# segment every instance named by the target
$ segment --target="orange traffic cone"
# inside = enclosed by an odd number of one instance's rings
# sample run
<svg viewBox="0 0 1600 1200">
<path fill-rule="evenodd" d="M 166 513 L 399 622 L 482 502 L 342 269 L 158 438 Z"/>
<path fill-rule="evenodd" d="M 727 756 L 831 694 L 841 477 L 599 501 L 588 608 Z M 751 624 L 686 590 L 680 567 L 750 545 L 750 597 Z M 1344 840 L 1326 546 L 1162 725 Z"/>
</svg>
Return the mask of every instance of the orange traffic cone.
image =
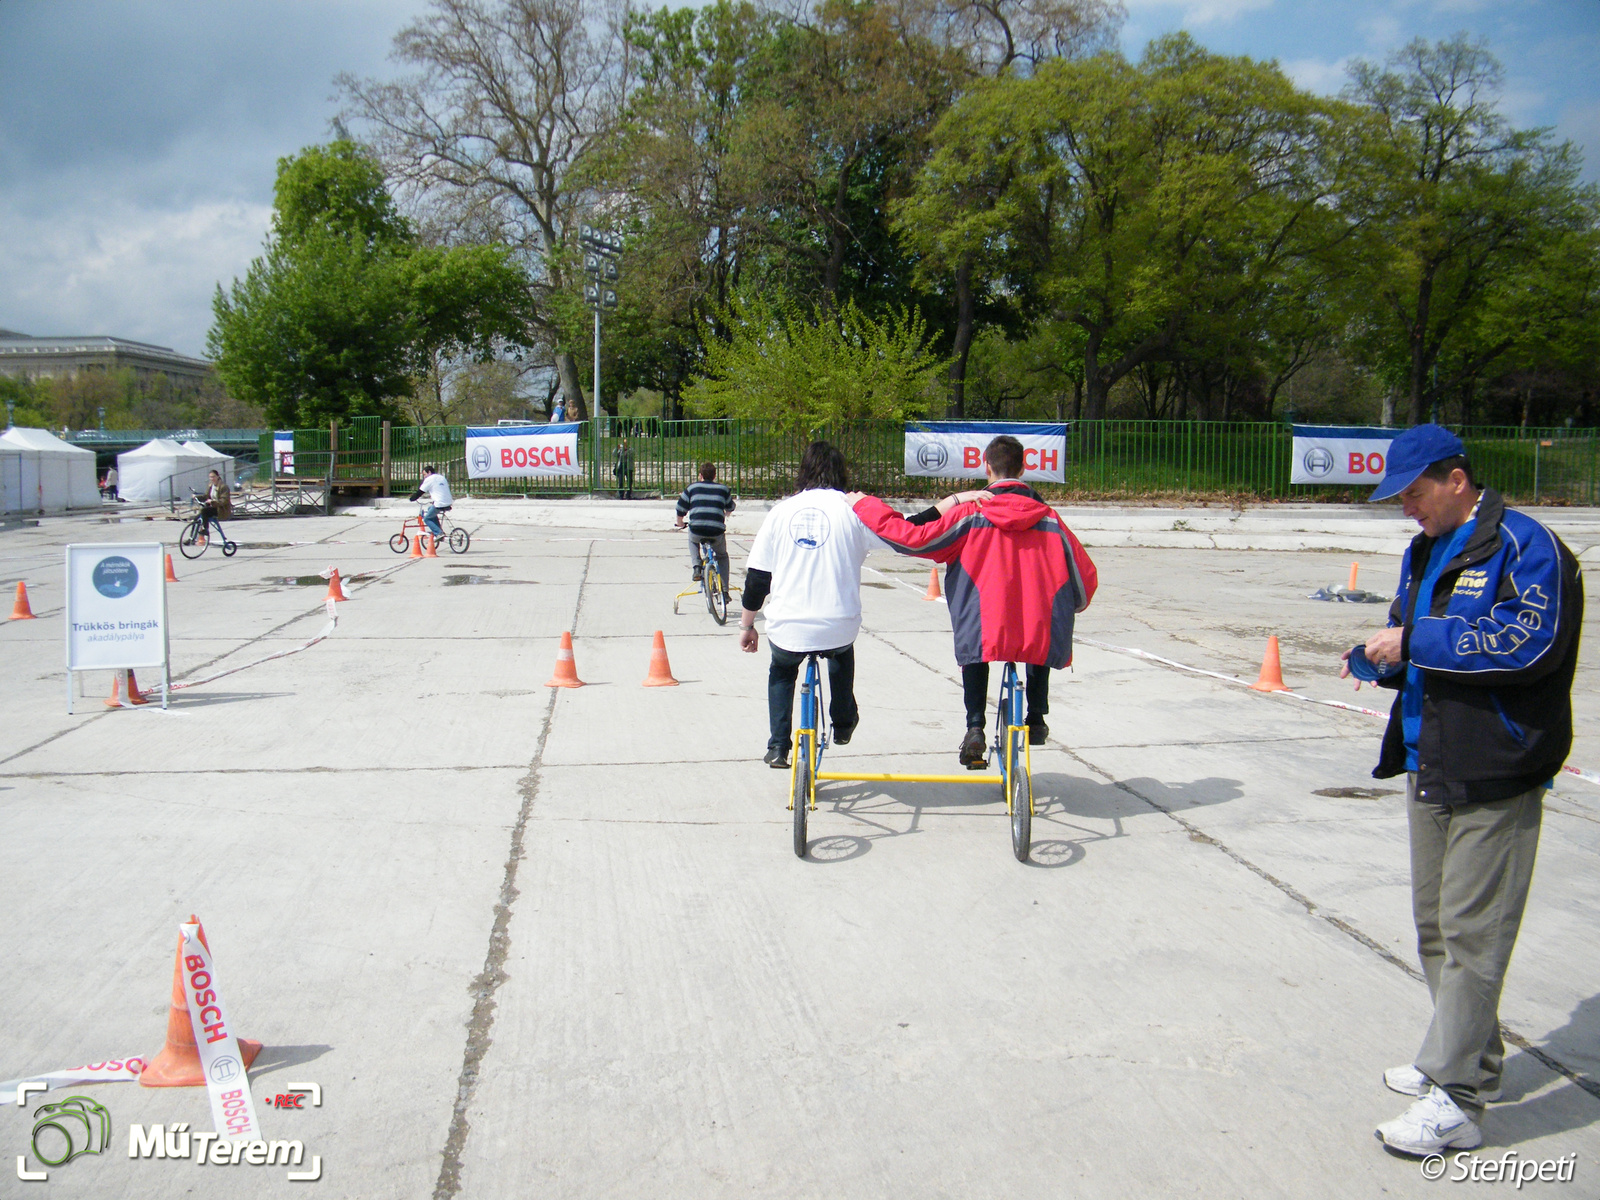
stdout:
<svg viewBox="0 0 1600 1200">
<path fill-rule="evenodd" d="M 169 552 L 165 556 L 165 581 L 171 583 L 179 582 L 174 572 L 173 561 Z"/>
<path fill-rule="evenodd" d="M 126 706 L 121 699 L 121 683 L 124 672 L 120 670 L 113 672 L 113 684 L 110 696 L 104 702 L 107 707 L 112 708 L 141 705 L 149 703 L 148 699 L 139 693 L 131 671 L 126 673 L 129 678 L 128 694 Z"/>
<path fill-rule="evenodd" d="M 24 581 L 19 581 L 16 586 L 16 593 L 13 611 L 9 619 L 13 620 L 24 619 L 37 619 L 31 609 Z"/>
<path fill-rule="evenodd" d="M 343 591 L 337 567 L 332 567 L 331 571 L 328 591 L 325 600 L 346 601 L 350 599 Z"/>
<path fill-rule="evenodd" d="M 411 549 L 408 557 L 412 559 L 419 559 L 423 557 L 422 548 L 422 534 L 419 534 L 411 538 Z"/>
<path fill-rule="evenodd" d="M 437 558 L 436 546 L 437 540 L 433 535 L 429 534 L 426 538 L 426 544 L 422 556 L 428 558 Z"/>
<path fill-rule="evenodd" d="M 1357 591 L 1358 567 L 1358 563 L 1353 562 L 1350 567 L 1348 586 L 1348 590 L 1352 592 Z"/>
<path fill-rule="evenodd" d="M 941 598 L 942 591 L 938 576 L 938 571 L 935 567 L 930 569 L 929 583 L 923 599 L 927 601 L 935 601 Z"/>
<path fill-rule="evenodd" d="M 1251 689 L 1263 692 L 1277 692 L 1290 690 L 1284 683 L 1281 669 L 1279 645 L 1276 634 L 1269 637 L 1260 672 L 1257 682 L 1250 685 Z"/>
<path fill-rule="evenodd" d="M 203 1086 L 205 1082 L 189 1012 L 183 978 L 183 942 L 180 934 L 175 960 L 172 993 L 168 1015 L 168 1023 L 164 1047 L 148 1064 L 138 1078 L 145 1087 Z M 262 1047 L 262 1043 L 241 1037 L 236 1039 L 246 1069 L 254 1062 Z M 200 941 L 210 950 L 202 927 L 199 933 Z M 198 924 L 197 918 L 191 914 L 190 923 Z"/>
<path fill-rule="evenodd" d="M 647 687 L 678 686 L 679 682 L 672 675 L 665 645 L 663 632 L 658 630 L 654 636 L 647 677 L 642 686 Z"/>
<path fill-rule="evenodd" d="M 570 632 L 563 632 L 556 660 L 553 677 L 544 685 L 548 687 L 580 687 L 585 685 L 577 676 Z"/>
</svg>

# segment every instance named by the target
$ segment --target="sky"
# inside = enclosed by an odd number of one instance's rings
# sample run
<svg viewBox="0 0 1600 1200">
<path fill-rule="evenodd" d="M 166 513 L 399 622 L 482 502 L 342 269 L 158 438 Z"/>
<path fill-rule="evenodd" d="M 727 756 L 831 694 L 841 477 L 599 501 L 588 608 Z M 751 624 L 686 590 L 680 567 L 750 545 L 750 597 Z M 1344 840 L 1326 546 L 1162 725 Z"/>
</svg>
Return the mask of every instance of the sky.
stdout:
<svg viewBox="0 0 1600 1200">
<path fill-rule="evenodd" d="M 0 0 L 0 327 L 39 336 L 111 335 L 203 355 L 215 287 L 242 275 L 261 250 L 269 219 L 276 160 L 330 136 L 337 73 L 386 76 L 397 70 L 387 59 L 393 35 L 426 9 L 426 0 Z M 1484 36 L 1507 70 L 1501 108 L 1516 125 L 1552 125 L 1557 135 L 1587 147 L 1585 177 L 1600 183 L 1600 0 L 1124 0 L 1129 12 L 1121 43 L 1135 57 L 1150 38 L 1183 28 L 1216 52 L 1275 59 L 1302 87 L 1337 93 L 1352 58 L 1380 59 L 1415 37 Z"/>
</svg>

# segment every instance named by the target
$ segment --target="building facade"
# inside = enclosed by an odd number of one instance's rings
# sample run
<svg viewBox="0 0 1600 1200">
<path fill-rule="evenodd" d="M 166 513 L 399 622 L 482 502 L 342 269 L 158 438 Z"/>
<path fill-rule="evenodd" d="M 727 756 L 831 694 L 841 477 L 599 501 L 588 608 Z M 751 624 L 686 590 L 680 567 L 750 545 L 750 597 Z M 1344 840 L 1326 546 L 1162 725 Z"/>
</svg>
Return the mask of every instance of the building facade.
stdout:
<svg viewBox="0 0 1600 1200">
<path fill-rule="evenodd" d="M 111 371 L 130 370 L 144 383 L 161 373 L 179 390 L 196 390 L 212 378 L 213 366 L 209 361 L 180 354 L 172 349 L 109 336 L 35 337 L 8 330 L 0 330 L 0 376 L 27 379 L 72 377 L 83 371 Z"/>
</svg>

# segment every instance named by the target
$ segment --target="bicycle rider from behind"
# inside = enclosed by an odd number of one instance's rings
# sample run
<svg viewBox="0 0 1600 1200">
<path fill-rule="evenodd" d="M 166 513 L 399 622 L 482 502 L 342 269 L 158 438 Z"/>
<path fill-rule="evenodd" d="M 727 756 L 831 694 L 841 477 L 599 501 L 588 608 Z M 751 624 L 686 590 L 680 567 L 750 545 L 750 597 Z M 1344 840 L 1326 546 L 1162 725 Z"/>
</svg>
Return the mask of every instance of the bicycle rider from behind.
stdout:
<svg viewBox="0 0 1600 1200">
<path fill-rule="evenodd" d="M 728 602 L 729 562 L 726 538 L 726 516 L 735 509 L 735 501 L 728 486 L 716 482 L 716 465 L 705 461 L 699 468 L 699 480 L 686 488 L 676 502 L 676 528 L 683 528 L 687 517 L 689 549 L 694 581 L 701 582 L 703 573 L 699 548 L 701 543 L 709 544 L 715 557 L 722 584 L 722 601 Z"/>
<path fill-rule="evenodd" d="M 231 496 L 218 470 L 210 470 L 207 490 L 201 503 L 203 517 L 202 530 L 203 535 L 208 537 L 211 525 L 215 525 L 217 534 L 225 544 L 227 539 L 220 521 L 221 516 L 231 516 Z"/>
<path fill-rule="evenodd" d="M 410 497 L 410 501 L 418 501 L 426 494 L 430 502 L 423 514 L 423 522 L 437 545 L 444 540 L 444 534 L 438 514 L 450 510 L 453 504 L 453 496 L 447 480 L 431 463 L 423 467 L 423 477 L 417 489 Z"/>
</svg>

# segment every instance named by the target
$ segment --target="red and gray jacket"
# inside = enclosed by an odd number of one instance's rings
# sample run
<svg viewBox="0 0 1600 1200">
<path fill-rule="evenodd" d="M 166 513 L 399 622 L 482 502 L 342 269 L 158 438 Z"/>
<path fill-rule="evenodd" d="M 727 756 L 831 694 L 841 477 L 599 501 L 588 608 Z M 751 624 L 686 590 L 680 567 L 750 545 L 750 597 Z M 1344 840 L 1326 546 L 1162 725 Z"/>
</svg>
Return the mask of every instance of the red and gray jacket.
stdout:
<svg viewBox="0 0 1600 1200">
<path fill-rule="evenodd" d="M 857 516 L 896 551 L 947 564 L 944 587 L 951 616 L 956 660 L 963 666 L 981 662 L 1012 662 L 1061 668 L 1071 663 L 1074 617 L 1088 606 L 1097 585 L 1097 571 L 1082 546 L 1052 508 L 1022 481 L 1005 479 L 991 484 L 992 495 L 981 507 L 973 502 L 955 506 L 944 516 L 920 525 L 902 516 L 876 497 L 865 497 L 853 507 Z"/>
</svg>

